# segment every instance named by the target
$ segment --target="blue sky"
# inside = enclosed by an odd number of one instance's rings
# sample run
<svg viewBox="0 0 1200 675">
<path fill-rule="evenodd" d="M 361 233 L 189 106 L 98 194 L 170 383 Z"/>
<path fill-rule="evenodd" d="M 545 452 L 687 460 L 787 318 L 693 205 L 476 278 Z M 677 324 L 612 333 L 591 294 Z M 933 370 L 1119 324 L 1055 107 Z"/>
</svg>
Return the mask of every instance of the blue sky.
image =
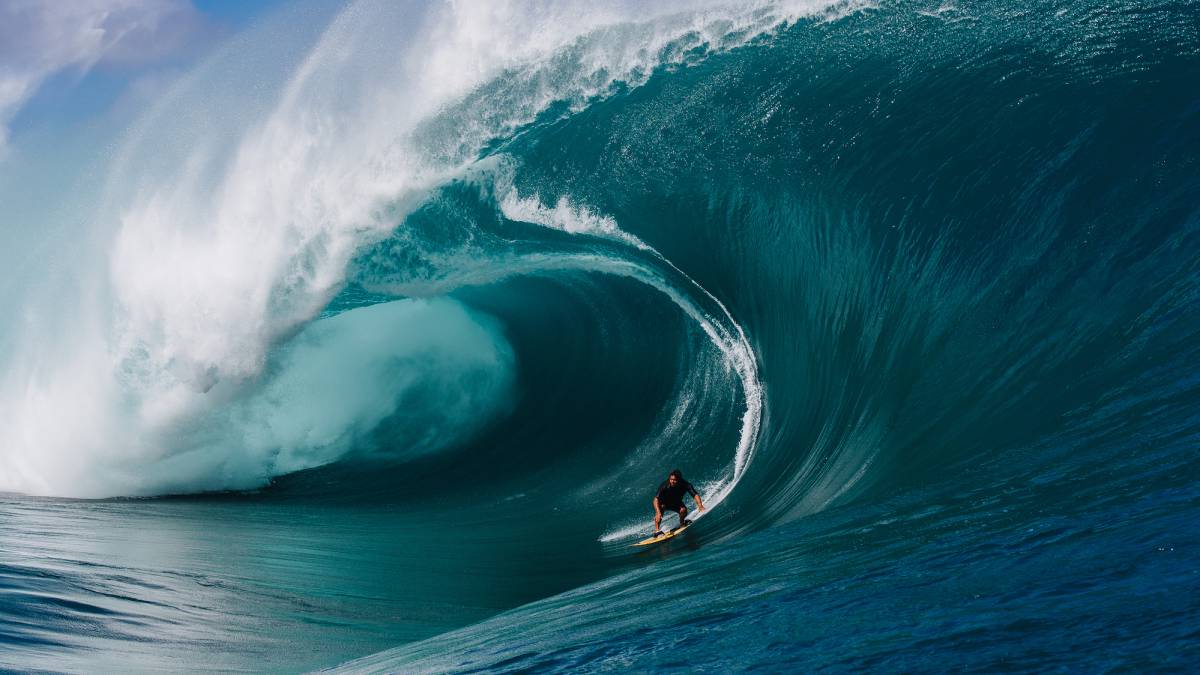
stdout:
<svg viewBox="0 0 1200 675">
<path fill-rule="evenodd" d="M 118 127 L 128 123 L 151 100 L 208 53 L 263 14 L 273 11 L 283 0 L 0 0 L 0 162 L 10 146 L 20 146 L 31 137 L 76 131 L 82 126 Z"/>
</svg>

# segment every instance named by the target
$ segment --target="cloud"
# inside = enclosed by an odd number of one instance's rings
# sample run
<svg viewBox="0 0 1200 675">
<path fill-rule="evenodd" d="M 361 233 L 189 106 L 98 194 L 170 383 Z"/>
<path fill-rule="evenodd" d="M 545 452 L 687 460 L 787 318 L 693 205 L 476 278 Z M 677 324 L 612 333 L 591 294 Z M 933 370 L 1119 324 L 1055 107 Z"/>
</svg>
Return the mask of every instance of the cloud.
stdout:
<svg viewBox="0 0 1200 675">
<path fill-rule="evenodd" d="M 0 151 L 6 147 L 11 121 L 46 80 L 60 72 L 74 70 L 82 75 L 97 66 L 136 68 L 147 66 L 190 49 L 207 30 L 207 22 L 188 0 L 0 0 Z"/>
</svg>

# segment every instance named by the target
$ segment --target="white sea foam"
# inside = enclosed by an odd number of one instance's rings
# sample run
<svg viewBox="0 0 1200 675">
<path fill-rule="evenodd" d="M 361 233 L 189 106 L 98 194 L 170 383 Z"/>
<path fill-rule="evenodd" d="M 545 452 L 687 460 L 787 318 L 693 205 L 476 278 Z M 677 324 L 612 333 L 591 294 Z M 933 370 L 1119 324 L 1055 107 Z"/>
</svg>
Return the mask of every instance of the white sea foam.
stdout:
<svg viewBox="0 0 1200 675">
<path fill-rule="evenodd" d="M 260 82 L 243 71 L 271 41 L 246 39 L 161 101 L 115 155 L 103 199 L 81 207 L 76 230 L 51 232 L 44 248 L 58 252 L 59 266 L 27 268 L 45 276 L 12 283 L 23 291 L 2 344 L 7 348 L 0 372 L 0 489 L 47 494 L 92 496 L 243 487 L 281 471 L 327 462 L 335 453 L 306 453 L 307 461 L 273 463 L 287 448 L 250 452 L 233 439 L 209 462 L 184 461 L 198 452 L 186 433 L 252 396 L 277 350 L 315 317 L 344 283 L 348 261 L 357 251 L 387 235 L 428 191 L 463 173 L 489 141 L 520 129 L 557 101 L 577 110 L 621 81 L 636 87 L 662 64 L 685 63 L 699 52 L 732 48 L 800 16 L 845 6 L 845 2 L 726 3 L 462 2 L 416 4 L 363 0 L 341 13 L 279 87 L 277 66 Z M 665 290 L 696 319 L 743 381 L 749 404 L 743 429 L 757 430 L 761 394 L 746 338 L 726 313 L 715 321 L 668 284 Z M 509 214 L 571 233 L 608 237 L 641 249 L 640 243 L 603 216 L 562 203 L 549 206 L 515 192 L 502 197 Z M 715 493 L 714 505 L 733 487 L 753 453 L 753 432 L 740 441 L 728 478 Z M 261 430 L 245 428 L 243 439 L 262 438 Z M 222 87 L 236 73 L 237 91 Z"/>
<path fill-rule="evenodd" d="M 545 206 L 538 195 L 521 198 L 515 188 L 507 193 L 500 202 L 501 211 L 508 219 L 532 223 L 574 234 L 582 234 L 617 240 L 643 250 L 651 250 L 646 244 L 636 237 L 621 230 L 613 218 L 597 214 L 586 207 L 573 206 L 566 197 L 561 197 L 552 208 Z"/>
</svg>

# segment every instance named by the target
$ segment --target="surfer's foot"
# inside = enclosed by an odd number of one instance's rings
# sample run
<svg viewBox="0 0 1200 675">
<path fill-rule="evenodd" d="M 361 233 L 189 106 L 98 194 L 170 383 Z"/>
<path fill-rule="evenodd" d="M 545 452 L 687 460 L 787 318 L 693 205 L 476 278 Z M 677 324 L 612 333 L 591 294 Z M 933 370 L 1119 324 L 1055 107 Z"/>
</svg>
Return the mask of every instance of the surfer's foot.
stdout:
<svg viewBox="0 0 1200 675">
<path fill-rule="evenodd" d="M 691 524 L 693 522 L 689 519 L 684 519 L 681 523 L 680 527 L 686 526 Z"/>
<path fill-rule="evenodd" d="M 653 536 L 653 537 L 657 538 L 658 537 L 664 536 L 664 532 L 660 530 L 656 532 L 655 532 Z"/>
</svg>

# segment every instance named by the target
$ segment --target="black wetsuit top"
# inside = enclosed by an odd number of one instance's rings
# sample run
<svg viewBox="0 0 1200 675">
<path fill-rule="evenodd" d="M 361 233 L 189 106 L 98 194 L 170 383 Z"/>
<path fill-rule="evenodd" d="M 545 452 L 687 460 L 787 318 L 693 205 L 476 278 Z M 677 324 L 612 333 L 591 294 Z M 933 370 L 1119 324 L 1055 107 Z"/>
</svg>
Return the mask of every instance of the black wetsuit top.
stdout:
<svg viewBox="0 0 1200 675">
<path fill-rule="evenodd" d="M 668 481 L 663 482 L 658 489 L 656 498 L 661 509 L 676 511 L 684 505 L 682 499 L 685 492 L 695 497 L 698 493 L 693 486 L 688 482 L 680 479 L 673 488 Z"/>
</svg>

